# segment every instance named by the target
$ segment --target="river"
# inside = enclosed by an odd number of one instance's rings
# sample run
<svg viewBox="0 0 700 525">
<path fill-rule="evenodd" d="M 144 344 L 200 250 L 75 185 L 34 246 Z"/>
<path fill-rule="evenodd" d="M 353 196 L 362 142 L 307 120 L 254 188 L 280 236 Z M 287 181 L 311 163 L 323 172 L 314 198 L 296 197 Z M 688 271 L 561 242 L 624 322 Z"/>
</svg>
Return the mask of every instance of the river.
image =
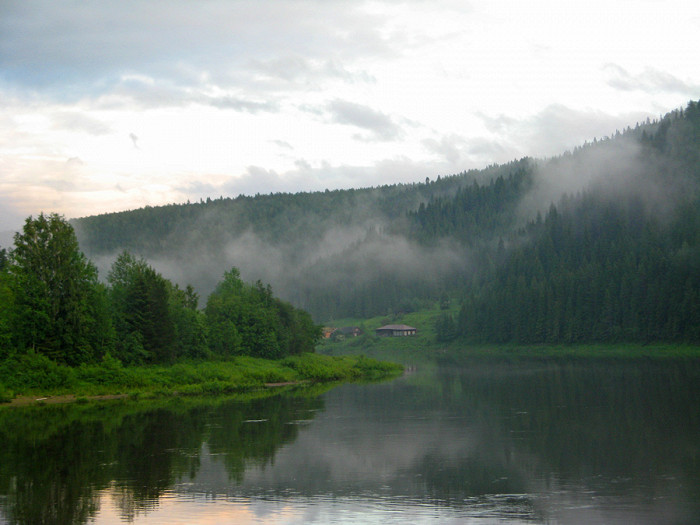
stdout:
<svg viewBox="0 0 700 525">
<path fill-rule="evenodd" d="M 476 363 L 461 367 L 426 366 L 386 383 L 341 385 L 326 391 L 291 389 L 260 399 L 175 399 L 155 401 L 122 401 L 0 409 L 0 524 L 122 524 L 219 524 L 230 523 L 295 524 L 388 523 L 441 524 L 542 523 L 671 524 L 700 523 L 700 364 L 695 361 L 578 361 L 567 363 Z"/>
</svg>

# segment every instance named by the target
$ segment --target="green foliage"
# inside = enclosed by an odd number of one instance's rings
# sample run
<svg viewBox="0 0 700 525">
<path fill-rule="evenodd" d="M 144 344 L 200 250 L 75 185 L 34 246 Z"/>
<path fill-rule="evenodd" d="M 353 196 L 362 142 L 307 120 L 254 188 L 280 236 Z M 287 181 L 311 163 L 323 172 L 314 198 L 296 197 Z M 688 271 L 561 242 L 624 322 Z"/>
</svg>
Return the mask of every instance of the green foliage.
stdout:
<svg viewBox="0 0 700 525">
<path fill-rule="evenodd" d="M 16 392 L 36 391 L 47 392 L 67 387 L 71 383 L 72 375 L 71 368 L 57 363 L 42 354 L 30 352 L 23 354 L 19 354 L 0 362 L 0 383 L 7 388 Z"/>
<path fill-rule="evenodd" d="M 12 252 L 10 269 L 11 277 L 9 281 L 14 299 L 12 320 L 13 328 L 12 334 L 18 349 L 23 352 L 33 350 L 60 362 L 75 365 L 96 359 L 105 349 L 105 344 L 109 344 L 109 338 L 104 339 L 104 334 L 109 333 L 109 320 L 104 311 L 105 303 L 100 298 L 102 292 L 97 282 L 97 271 L 80 251 L 72 226 L 56 213 L 48 216 L 41 214 L 35 219 L 29 217 L 26 221 L 22 232 L 15 234 L 15 247 Z"/>
<path fill-rule="evenodd" d="M 477 245 L 480 241 L 492 239 L 496 235 L 501 235 L 511 229 L 517 217 L 517 205 L 525 193 L 532 187 L 535 165 L 528 157 L 506 166 L 503 173 L 491 179 L 486 185 L 473 181 L 471 185 L 458 188 L 455 194 L 448 197 L 438 196 L 430 200 L 427 204 L 421 203 L 416 211 L 409 212 L 408 217 L 411 222 L 411 233 L 426 243 L 432 244 L 441 237 L 450 236 L 456 241 L 471 246 Z"/>
<path fill-rule="evenodd" d="M 211 353 L 207 345 L 206 328 L 206 322 L 204 318 L 204 314 L 197 309 L 198 303 L 198 297 L 193 288 L 189 285 L 182 291 L 177 285 L 173 286 L 168 280 L 169 314 L 173 323 L 175 334 L 175 359 L 203 359 L 209 357 Z"/>
<path fill-rule="evenodd" d="M 11 276 L 6 269 L 0 269 L 0 360 L 9 357 L 14 350 L 13 336 L 14 314 L 14 297 L 13 288 L 10 281 Z"/>
<path fill-rule="evenodd" d="M 171 314 L 170 299 L 170 284 L 142 259 L 138 260 L 125 250 L 116 259 L 108 276 L 108 281 L 111 286 L 111 294 L 114 323 L 119 337 L 116 351 L 116 355 L 123 361 L 132 363 L 157 362 L 171 362 L 175 356 L 176 328 Z"/>
<path fill-rule="evenodd" d="M 107 354 L 100 363 L 70 367 L 56 363 L 42 355 L 29 353 L 0 362 L 0 393 L 11 398 L 10 392 L 20 395 L 48 395 L 71 394 L 82 397 L 107 394 L 166 395 L 222 394 L 261 388 L 268 384 L 292 384 L 302 382 L 320 382 L 361 379 L 377 379 L 398 373 L 402 369 L 398 365 L 382 363 L 374 360 L 349 356 L 339 357 L 322 356 L 308 353 L 279 360 L 270 360 L 244 356 L 225 361 L 209 361 L 194 363 L 178 363 L 173 365 L 123 366 L 121 362 Z"/>
<path fill-rule="evenodd" d="M 447 342 L 456 338 L 458 334 L 456 324 L 452 315 L 448 313 L 444 312 L 436 319 L 435 324 L 436 340 L 439 342 Z"/>
<path fill-rule="evenodd" d="M 211 350 L 218 356 L 246 355 L 271 359 L 282 357 L 286 355 L 312 351 L 320 336 L 320 328 L 314 324 L 309 315 L 274 297 L 270 286 L 265 286 L 259 281 L 253 285 L 247 285 L 241 281 L 239 271 L 235 267 L 225 273 L 222 281 L 208 299 L 205 311 Z"/>
<path fill-rule="evenodd" d="M 126 385 L 130 383 L 129 374 L 120 361 L 107 353 L 99 364 L 83 364 L 74 371 L 75 382 L 93 385 L 112 385 L 119 384 Z"/>
<path fill-rule="evenodd" d="M 366 379 L 375 379 L 381 377 L 386 377 L 399 374 L 404 368 L 394 363 L 382 362 L 363 356 L 334 356 L 307 354 L 300 356 L 293 356 L 283 359 L 282 364 L 296 371 L 303 378 L 316 381 L 329 381 L 352 380 L 361 378 Z"/>
<path fill-rule="evenodd" d="M 8 403 L 11 402 L 14 397 L 14 396 L 11 392 L 0 385 L 0 404 Z"/>
<path fill-rule="evenodd" d="M 629 197 L 624 201 L 609 201 L 599 195 L 588 193 L 559 207 L 552 207 L 543 222 L 530 224 L 526 233 L 532 241 L 514 250 L 481 288 L 467 296 L 459 317 L 459 329 L 464 336 L 472 341 L 528 344 L 532 343 L 637 342 L 666 341 L 700 343 L 700 206 L 700 201 L 694 200 L 676 208 L 672 214 L 662 220 L 645 212 L 640 201 Z"/>
</svg>

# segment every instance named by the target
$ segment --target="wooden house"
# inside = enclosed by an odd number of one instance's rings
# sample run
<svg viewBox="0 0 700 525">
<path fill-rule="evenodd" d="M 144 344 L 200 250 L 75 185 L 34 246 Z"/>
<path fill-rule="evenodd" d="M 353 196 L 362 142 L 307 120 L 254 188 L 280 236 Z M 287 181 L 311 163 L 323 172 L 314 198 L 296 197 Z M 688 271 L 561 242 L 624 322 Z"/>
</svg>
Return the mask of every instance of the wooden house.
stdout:
<svg viewBox="0 0 700 525">
<path fill-rule="evenodd" d="M 391 337 L 412 336 L 416 335 L 417 329 L 413 327 L 406 325 L 401 324 L 397 325 L 386 325 L 379 328 L 375 331 L 376 335 L 382 337 Z"/>
</svg>

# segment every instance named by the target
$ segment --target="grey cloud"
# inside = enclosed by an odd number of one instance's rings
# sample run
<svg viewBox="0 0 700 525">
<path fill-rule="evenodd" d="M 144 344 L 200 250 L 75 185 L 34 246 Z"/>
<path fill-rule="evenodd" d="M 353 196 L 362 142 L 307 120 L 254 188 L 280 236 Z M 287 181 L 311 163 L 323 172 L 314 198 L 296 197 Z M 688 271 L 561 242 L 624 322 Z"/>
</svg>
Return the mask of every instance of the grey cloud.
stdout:
<svg viewBox="0 0 700 525">
<path fill-rule="evenodd" d="M 362 74 L 351 73 L 346 64 L 368 53 L 375 55 L 393 52 L 381 32 L 385 17 L 364 13 L 352 3 L 323 1 L 287 1 L 273 2 L 211 0 L 194 3 L 183 0 L 144 2 L 125 0 L 118 3 L 102 0 L 67 5 L 49 0 L 39 0 L 32 2 L 3 2 L 0 6 L 0 49 L 1 77 L 9 85 L 36 89 L 59 96 L 76 98 L 87 94 L 109 92 L 125 75 L 146 73 L 154 78 L 178 85 L 200 86 L 204 83 L 232 83 L 254 87 L 261 66 L 280 76 L 294 76 L 294 64 L 281 64 L 279 56 L 304 56 L 306 75 L 328 75 L 361 78 Z M 66 93 L 65 86 L 71 86 L 73 93 Z"/>
<path fill-rule="evenodd" d="M 494 142 L 498 141 L 504 156 L 494 159 L 497 162 L 506 162 L 514 158 L 525 156 L 540 157 L 557 155 L 581 145 L 594 138 L 600 138 L 614 134 L 616 130 L 621 130 L 634 123 L 644 121 L 650 114 L 643 112 L 636 112 L 614 115 L 598 111 L 584 111 L 576 110 L 560 104 L 553 104 L 546 107 L 536 114 L 526 118 L 518 119 L 506 116 L 488 116 L 480 113 L 476 114 L 488 129 L 494 133 Z"/>
<path fill-rule="evenodd" d="M 423 144 L 427 150 L 445 159 L 446 162 L 456 168 L 461 164 L 488 164 L 503 158 L 506 152 L 502 146 L 496 141 L 485 138 L 473 138 L 467 139 L 456 134 L 444 135 L 438 139 L 424 139 Z"/>
<path fill-rule="evenodd" d="M 135 104 L 143 108 L 166 107 L 183 107 L 189 104 L 195 104 L 214 107 L 220 109 L 251 113 L 270 112 L 279 112 L 279 102 L 271 96 L 261 101 L 259 95 L 255 98 L 243 96 L 221 95 L 214 96 L 202 93 L 185 86 L 181 86 L 144 76 L 127 76 L 118 83 L 109 95 L 101 98 L 97 103 L 97 108 L 112 109 L 125 105 L 131 107 Z"/>
<path fill-rule="evenodd" d="M 475 115 L 479 117 L 488 131 L 495 133 L 505 130 L 517 124 L 518 123 L 517 119 L 504 115 L 500 115 L 493 117 L 485 114 L 481 112 L 477 112 Z"/>
<path fill-rule="evenodd" d="M 466 142 L 463 138 L 453 134 L 454 135 L 444 136 L 438 140 L 434 139 L 425 139 L 422 144 L 430 151 L 444 158 L 451 163 L 456 163 L 461 159 L 463 150 L 466 146 Z"/>
<path fill-rule="evenodd" d="M 594 138 L 600 138 L 614 134 L 616 130 L 622 130 L 627 126 L 645 120 L 650 114 L 641 112 L 612 115 L 597 111 L 581 111 L 572 109 L 562 105 L 549 105 L 526 124 L 531 126 L 532 132 L 527 143 L 543 152 L 536 151 L 530 155 L 548 155 L 559 154 Z"/>
<path fill-rule="evenodd" d="M 276 102 L 267 101 L 261 102 L 248 100 L 232 97 L 209 98 L 208 101 L 209 105 L 222 109 L 231 109 L 250 113 L 269 112 L 275 112 L 279 110 L 279 106 Z M 208 99 L 199 99 L 206 102 Z"/>
<path fill-rule="evenodd" d="M 700 91 L 700 85 L 690 84 L 683 81 L 667 72 L 652 68 L 647 68 L 640 74 L 634 75 L 618 65 L 610 63 L 605 65 L 603 69 L 608 75 L 607 83 L 612 87 L 624 91 L 642 91 L 650 93 L 668 92 L 673 93 L 679 93 L 684 95 L 693 96 Z"/>
<path fill-rule="evenodd" d="M 422 143 L 425 148 L 442 159 L 448 172 L 454 173 L 473 168 L 482 168 L 486 165 L 510 161 L 518 156 L 518 151 L 505 146 L 502 140 L 486 137 L 471 137 L 467 138 L 456 134 L 450 134 L 435 138 L 424 139 Z"/>
<path fill-rule="evenodd" d="M 364 105 L 338 99 L 328 103 L 327 108 L 331 115 L 332 121 L 337 123 L 355 126 L 365 130 L 371 132 L 371 138 L 387 141 L 397 139 L 401 134 L 401 128 L 387 115 Z"/>
<path fill-rule="evenodd" d="M 313 87 L 319 78 L 338 78 L 350 83 L 366 82 L 371 83 L 375 81 L 374 77 L 362 70 L 354 72 L 345 67 L 338 60 L 311 60 L 298 55 L 288 55 L 263 61 L 254 61 L 250 63 L 250 68 L 272 79 L 276 79 L 290 83 L 300 83 L 307 87 Z"/>
<path fill-rule="evenodd" d="M 311 72 L 313 68 L 310 61 L 300 56 L 286 56 L 284 57 L 278 57 L 265 61 L 255 61 L 251 64 L 253 69 L 268 76 L 278 78 L 287 81 L 296 81 L 305 77 Z"/>
<path fill-rule="evenodd" d="M 293 150 L 294 148 L 291 144 L 285 141 L 281 140 L 273 140 L 271 142 L 282 148 L 286 149 Z"/>
<path fill-rule="evenodd" d="M 131 107 L 135 105 L 142 108 L 159 107 L 181 107 L 193 101 L 193 95 L 183 86 L 177 86 L 171 82 L 155 79 L 150 77 L 133 75 L 121 78 L 111 89 L 108 95 L 98 99 L 97 107 L 101 109 L 118 109 L 122 106 Z"/>
</svg>

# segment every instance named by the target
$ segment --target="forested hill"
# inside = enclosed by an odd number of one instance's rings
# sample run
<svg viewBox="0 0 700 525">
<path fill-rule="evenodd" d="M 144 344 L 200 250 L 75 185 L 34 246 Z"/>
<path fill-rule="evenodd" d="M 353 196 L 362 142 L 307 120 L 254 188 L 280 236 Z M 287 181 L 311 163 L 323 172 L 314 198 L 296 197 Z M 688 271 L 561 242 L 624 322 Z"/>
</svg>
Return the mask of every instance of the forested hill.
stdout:
<svg viewBox="0 0 700 525">
<path fill-rule="evenodd" d="M 245 280 L 269 281 L 282 298 L 310 311 L 317 320 L 407 311 L 444 297 L 464 303 L 459 317 L 441 319 L 440 337 L 523 342 L 605 340 L 698 340 L 700 321 L 700 200 L 700 110 L 695 102 L 656 121 L 638 124 L 549 160 L 526 159 L 415 184 L 310 193 L 243 196 L 102 215 L 73 221 L 83 251 L 103 269 L 125 248 L 143 256 L 166 276 L 182 284 L 192 283 L 203 296 L 209 293 L 222 272 L 235 265 Z"/>
<path fill-rule="evenodd" d="M 692 102 L 685 110 L 668 115 L 657 124 L 635 135 L 634 156 L 620 161 L 613 169 L 623 169 L 616 177 L 605 171 L 581 193 L 561 200 L 509 239 L 513 247 L 502 254 L 498 264 L 465 293 L 463 306 L 456 322 L 446 316 L 441 320 L 442 338 L 461 337 L 473 340 L 527 343 L 556 342 L 674 341 L 700 343 L 700 106 Z"/>
<path fill-rule="evenodd" d="M 422 183 L 308 193 L 260 195 L 213 199 L 197 203 L 147 208 L 84 218 L 72 221 L 82 249 L 104 275 L 118 253 L 125 249 L 144 257 L 165 276 L 183 285 L 192 284 L 202 296 L 207 296 L 222 273 L 233 266 L 238 267 L 244 280 L 269 282 L 280 296 L 312 312 L 318 320 L 351 315 L 363 316 L 407 307 L 409 303 L 431 299 L 464 278 L 465 245 L 446 242 L 438 251 L 430 236 L 416 230 L 417 220 L 415 213 L 425 210 L 425 204 L 450 199 L 457 195 L 474 195 L 480 202 L 477 223 L 491 223 L 487 230 L 477 232 L 479 236 L 491 237 L 496 229 L 506 231 L 511 228 L 512 217 L 507 219 L 497 204 L 505 197 L 511 201 L 506 207 L 514 210 L 516 196 L 513 187 L 526 187 L 531 161 L 524 159 L 513 163 L 436 179 Z"/>
</svg>

